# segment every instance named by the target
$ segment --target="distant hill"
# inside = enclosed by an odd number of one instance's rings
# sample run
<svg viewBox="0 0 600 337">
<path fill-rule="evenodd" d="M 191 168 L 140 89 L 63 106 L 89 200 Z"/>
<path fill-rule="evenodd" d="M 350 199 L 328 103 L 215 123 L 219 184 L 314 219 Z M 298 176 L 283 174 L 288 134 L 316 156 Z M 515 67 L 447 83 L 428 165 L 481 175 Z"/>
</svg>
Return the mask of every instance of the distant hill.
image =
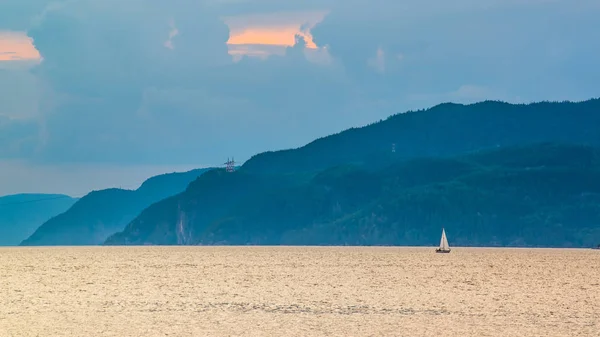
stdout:
<svg viewBox="0 0 600 337">
<path fill-rule="evenodd" d="M 431 109 L 393 116 L 387 120 L 320 139 L 298 149 L 265 153 L 255 156 L 234 173 L 216 170 L 204 175 L 190 185 L 186 191 L 147 208 L 121 232 L 110 237 L 105 244 L 221 244 L 426 245 L 437 244 L 442 226 L 446 228 L 451 244 L 468 245 L 553 246 L 589 246 L 600 239 L 600 190 L 595 182 L 600 181 L 597 146 L 600 146 L 600 99 L 577 103 L 538 103 L 527 105 L 486 102 L 470 105 L 444 104 Z M 395 143 L 396 153 L 391 151 L 391 143 Z"/>
<path fill-rule="evenodd" d="M 0 246 L 16 246 L 24 239 L 28 237 L 36 230 L 39 225 L 52 217 L 65 211 L 74 204 L 77 200 L 66 195 L 54 194 L 19 194 L 0 197 Z"/>
<path fill-rule="evenodd" d="M 110 235 L 121 230 L 145 208 L 156 202 L 185 190 L 186 186 L 209 169 L 198 169 L 187 172 L 166 174 L 153 177 L 147 180 L 136 190 L 109 189 L 92 192 L 83 197 L 65 212 L 52 218 L 44 223 L 29 237 L 20 244 L 24 246 L 39 245 L 90 245 L 101 244 Z"/>
<path fill-rule="evenodd" d="M 449 103 L 441 104 L 427 110 L 413 111 L 394 115 L 385 120 L 363 127 L 350 129 L 343 132 L 318 139 L 298 149 L 264 152 L 253 157 L 243 165 L 244 170 L 255 173 L 278 173 L 322 170 L 337 165 L 368 162 L 369 166 L 387 164 L 379 161 L 389 156 L 393 143 L 396 149 L 394 158 L 442 157 L 455 155 L 477 150 L 544 142 L 555 142 L 594 145 L 600 145 L 600 98 L 577 103 L 567 102 L 554 103 L 546 102 L 527 104 L 510 104 L 502 102 L 488 101 L 467 105 Z"/>
</svg>

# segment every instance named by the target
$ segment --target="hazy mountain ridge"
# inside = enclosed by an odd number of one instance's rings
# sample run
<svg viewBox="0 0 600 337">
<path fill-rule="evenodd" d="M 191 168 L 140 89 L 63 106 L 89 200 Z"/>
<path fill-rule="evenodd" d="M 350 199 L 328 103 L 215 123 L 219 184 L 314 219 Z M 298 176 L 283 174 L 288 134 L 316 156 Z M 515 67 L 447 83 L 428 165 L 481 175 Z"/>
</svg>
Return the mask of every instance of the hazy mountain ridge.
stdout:
<svg viewBox="0 0 600 337">
<path fill-rule="evenodd" d="M 255 156 L 234 173 L 216 170 L 192 183 L 185 192 L 149 207 L 121 232 L 110 237 L 105 244 L 213 244 L 426 245 L 435 244 L 442 226 L 447 228 L 451 243 L 467 245 L 558 246 L 588 246 L 600 239 L 599 189 L 595 186 L 586 187 L 586 181 L 599 181 L 598 152 L 593 146 L 600 146 L 600 99 L 576 103 L 538 103 L 527 105 L 514 105 L 498 102 L 484 102 L 472 105 L 442 104 L 431 109 L 392 116 L 386 120 L 361 128 L 352 129 L 320 139 L 298 149 L 263 153 Z M 396 144 L 396 153 L 391 152 L 391 143 Z"/>
<path fill-rule="evenodd" d="M 20 243 L 25 246 L 38 245 L 90 245 L 101 244 L 110 235 L 121 230 L 145 208 L 156 202 L 185 190 L 188 184 L 209 169 L 197 169 L 188 172 L 164 174 L 150 178 L 143 183 L 137 190 L 128 190 L 112 188 L 92 192 L 83 197 L 65 212 L 54 217 L 44 223 L 28 238 Z"/>
<path fill-rule="evenodd" d="M 448 103 L 441 104 L 426 110 L 411 111 L 390 116 L 386 119 L 360 128 L 352 128 L 339 133 L 318 139 L 300 148 L 277 151 L 269 151 L 255 155 L 243 165 L 244 169 L 257 173 L 271 172 L 275 173 L 320 170 L 333 166 L 346 164 L 352 162 L 365 162 L 375 155 L 387 155 L 394 143 L 396 148 L 396 157 L 407 158 L 450 156 L 483 149 L 537 143 L 549 141 L 554 142 L 596 145 L 600 144 L 600 99 L 592 99 L 584 102 L 543 102 L 528 104 L 512 104 L 494 101 L 488 101 L 467 105 Z"/>
<path fill-rule="evenodd" d="M 71 207 L 78 199 L 60 194 L 18 194 L 0 197 L 0 246 L 13 245 L 17 245 L 23 240 L 32 234 L 40 224 L 56 215 L 65 211 Z"/>
</svg>

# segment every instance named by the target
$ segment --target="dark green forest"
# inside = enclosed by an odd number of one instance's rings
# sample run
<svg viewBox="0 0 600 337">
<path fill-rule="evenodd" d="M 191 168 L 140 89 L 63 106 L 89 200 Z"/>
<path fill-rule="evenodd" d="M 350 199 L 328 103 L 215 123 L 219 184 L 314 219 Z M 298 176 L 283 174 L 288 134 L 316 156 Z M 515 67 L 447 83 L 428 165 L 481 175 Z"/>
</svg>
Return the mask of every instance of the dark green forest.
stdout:
<svg viewBox="0 0 600 337">
<path fill-rule="evenodd" d="M 279 173 L 321 170 L 337 165 L 352 163 L 366 163 L 370 166 L 379 166 L 388 164 L 385 160 L 390 154 L 392 143 L 396 148 L 394 159 L 404 159 L 430 157 L 446 157 L 486 149 L 524 145 L 545 142 L 550 142 L 592 145 L 600 145 L 600 98 L 577 103 L 567 102 L 544 102 L 528 104 L 510 104 L 502 102 L 488 101 L 467 105 L 448 103 L 439 105 L 427 110 L 411 111 L 394 115 L 385 120 L 360 128 L 354 128 L 332 135 L 318 139 L 298 149 L 264 152 L 253 157 L 243 165 L 245 170 L 256 173 Z"/>
<path fill-rule="evenodd" d="M 443 104 L 430 109 L 395 115 L 383 121 L 323 138 L 297 149 L 263 153 L 255 156 L 232 174 L 219 169 L 207 172 L 191 183 L 185 191 L 148 207 L 121 232 L 109 237 L 105 244 L 161 244 L 366 245 L 437 245 L 442 226 L 446 229 L 451 245 L 546 247 L 589 247 L 600 242 L 600 99 L 576 103 L 537 103 L 526 105 L 515 105 L 499 102 L 485 102 L 469 105 Z"/>
</svg>

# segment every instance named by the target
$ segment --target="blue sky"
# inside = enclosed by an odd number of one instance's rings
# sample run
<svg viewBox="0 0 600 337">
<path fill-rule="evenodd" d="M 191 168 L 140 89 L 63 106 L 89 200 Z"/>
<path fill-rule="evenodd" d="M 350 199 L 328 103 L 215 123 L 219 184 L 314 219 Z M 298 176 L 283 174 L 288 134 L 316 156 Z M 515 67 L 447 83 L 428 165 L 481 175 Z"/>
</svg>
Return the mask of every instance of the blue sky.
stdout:
<svg viewBox="0 0 600 337">
<path fill-rule="evenodd" d="M 518 103 L 542 100 L 581 100 L 600 96 L 600 46 L 597 35 L 600 30 L 600 2 L 589 0 L 408 0 L 283 0 L 67 0 L 3 0 L 0 4 L 0 195 L 21 192 L 58 192 L 80 195 L 92 189 L 115 186 L 134 187 L 149 175 L 223 163 L 229 155 L 243 161 L 258 152 L 300 146 L 312 139 L 411 109 L 424 108 L 446 101 L 468 103 L 492 98 Z"/>
</svg>

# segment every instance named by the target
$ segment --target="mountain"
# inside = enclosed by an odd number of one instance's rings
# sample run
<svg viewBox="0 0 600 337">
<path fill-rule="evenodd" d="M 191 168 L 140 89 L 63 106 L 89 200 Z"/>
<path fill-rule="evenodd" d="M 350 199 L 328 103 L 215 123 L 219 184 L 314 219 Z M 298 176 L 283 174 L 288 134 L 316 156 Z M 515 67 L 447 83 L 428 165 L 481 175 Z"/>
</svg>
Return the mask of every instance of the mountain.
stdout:
<svg viewBox="0 0 600 337">
<path fill-rule="evenodd" d="M 44 223 L 28 238 L 21 243 L 22 246 L 44 245 L 92 245 L 101 244 L 110 235 L 121 230 L 145 208 L 156 202 L 185 190 L 186 186 L 209 169 L 198 169 L 183 173 L 173 173 L 156 176 L 145 181 L 137 190 L 109 189 L 91 192 L 79 200 L 65 212 L 52 218 Z"/>
<path fill-rule="evenodd" d="M 392 144 L 395 144 L 395 157 L 407 159 L 421 157 L 435 157 L 450 156 L 483 149 L 546 142 L 556 142 L 595 145 L 600 144 L 600 98 L 577 103 L 567 102 L 556 103 L 544 102 L 529 104 L 511 104 L 493 101 L 487 101 L 469 105 L 447 103 L 439 105 L 427 110 L 413 111 L 394 115 L 385 120 L 360 128 L 353 128 L 337 134 L 318 139 L 303 147 L 295 149 L 261 153 L 253 157 L 243 165 L 244 170 L 255 173 L 278 173 L 322 170 L 335 165 L 369 162 L 369 166 L 378 165 L 380 157 L 391 153 Z"/>
<path fill-rule="evenodd" d="M 244 172 L 227 173 L 222 170 L 212 171 L 191 184 L 185 192 L 156 204 L 143 211 L 125 230 L 110 237 L 105 244 L 220 244 L 243 245 L 247 244 L 290 245 L 436 245 L 442 227 L 446 228 L 451 244 L 474 246 L 528 246 L 589 247 L 600 242 L 600 150 L 585 145 L 537 144 L 481 152 L 449 158 L 425 158 L 396 162 L 378 171 L 352 164 L 333 167 L 310 176 L 267 176 Z"/>
<path fill-rule="evenodd" d="M 16 246 L 24 239 L 31 235 L 40 224 L 54 216 L 65 211 L 74 204 L 77 200 L 66 195 L 56 194 L 19 194 L 0 197 L 0 246 Z"/>
<path fill-rule="evenodd" d="M 442 104 L 431 109 L 392 116 L 387 120 L 320 139 L 298 149 L 263 153 L 253 157 L 234 173 L 217 170 L 207 173 L 189 185 L 185 192 L 157 203 L 146 209 L 121 232 L 107 239 L 106 244 L 205 244 L 432 245 L 438 240 L 442 226 L 446 228 L 451 244 L 470 245 L 553 246 L 587 246 L 600 240 L 600 191 L 594 182 L 600 181 L 597 146 L 600 146 L 600 99 L 577 103 L 538 103 L 527 105 L 487 102 L 470 105 Z M 390 151 L 394 142 L 396 151 Z"/>
</svg>

